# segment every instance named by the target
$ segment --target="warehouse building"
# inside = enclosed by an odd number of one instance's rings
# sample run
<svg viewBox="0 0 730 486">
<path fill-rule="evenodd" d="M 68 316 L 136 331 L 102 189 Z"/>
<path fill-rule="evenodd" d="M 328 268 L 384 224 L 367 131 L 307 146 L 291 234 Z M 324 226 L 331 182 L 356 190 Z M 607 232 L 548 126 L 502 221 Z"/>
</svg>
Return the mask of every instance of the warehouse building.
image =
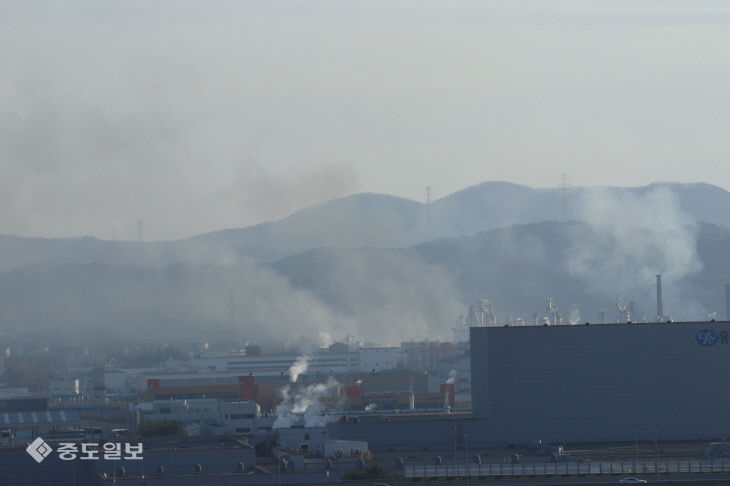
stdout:
<svg viewBox="0 0 730 486">
<path fill-rule="evenodd" d="M 730 400 L 730 322 L 663 323 L 470 328 L 473 417 L 485 421 L 492 440 L 525 441 L 533 440 L 582 442 L 648 440 L 709 439 L 730 437 L 730 415 L 726 412 Z"/>
</svg>

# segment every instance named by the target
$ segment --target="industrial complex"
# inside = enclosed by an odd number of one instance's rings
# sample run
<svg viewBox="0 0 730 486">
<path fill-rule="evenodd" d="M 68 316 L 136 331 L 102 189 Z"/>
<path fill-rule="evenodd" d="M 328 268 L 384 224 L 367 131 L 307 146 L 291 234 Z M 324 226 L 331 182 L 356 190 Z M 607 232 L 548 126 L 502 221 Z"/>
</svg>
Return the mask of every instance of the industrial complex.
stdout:
<svg viewBox="0 0 730 486">
<path fill-rule="evenodd" d="M 405 342 L 396 347 L 369 347 L 351 341 L 291 354 L 266 354 L 257 346 L 228 350 L 198 343 L 149 367 L 109 366 L 108 350 L 103 352 L 106 363 L 102 368 L 93 353 L 70 351 L 63 378 L 49 383 L 47 392 L 0 387 L 0 474 L 19 485 L 44 483 L 98 485 L 124 480 L 126 484 L 221 484 L 314 483 L 375 475 L 382 479 L 414 479 L 434 477 L 500 477 L 561 475 L 730 471 L 730 416 L 724 411 L 730 395 L 724 385 L 730 376 L 730 321 L 674 322 L 662 313 L 661 278 L 657 278 L 657 322 L 630 322 L 566 324 L 552 298 L 545 319 L 499 321 L 486 298 L 476 303 L 454 331 L 458 337 L 468 328 L 468 340 L 449 342 Z M 49 349 L 7 348 L 6 357 L 16 353 L 40 360 Z M 617 299 L 619 317 L 631 317 L 630 310 Z"/>
</svg>

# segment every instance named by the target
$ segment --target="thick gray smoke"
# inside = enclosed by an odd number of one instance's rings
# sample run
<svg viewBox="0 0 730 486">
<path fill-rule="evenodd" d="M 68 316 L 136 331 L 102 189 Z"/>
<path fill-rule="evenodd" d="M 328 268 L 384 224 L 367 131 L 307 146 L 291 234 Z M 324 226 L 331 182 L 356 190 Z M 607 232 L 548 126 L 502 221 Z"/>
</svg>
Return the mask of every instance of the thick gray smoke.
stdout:
<svg viewBox="0 0 730 486">
<path fill-rule="evenodd" d="M 328 334 L 340 339 L 347 334 L 384 345 L 396 345 L 404 340 L 429 338 L 433 339 L 453 337 L 449 325 L 462 309 L 459 292 L 454 283 L 454 277 L 445 266 L 429 263 L 417 255 L 396 250 L 372 251 L 365 249 L 326 249 L 303 255 L 309 258 L 295 258 L 275 267 L 289 276 L 296 285 L 301 284 L 326 301 L 336 315 L 348 316 L 353 323 L 351 329 L 326 328 Z M 309 267 L 312 261 L 326 261 L 326 267 Z"/>
<path fill-rule="evenodd" d="M 572 234 L 572 245 L 567 252 L 568 269 L 572 275 L 582 278 L 594 290 L 603 295 L 622 295 L 625 301 L 636 300 L 642 303 L 648 318 L 652 319 L 655 274 L 663 274 L 666 300 L 673 303 L 673 311 L 683 318 L 690 318 L 691 309 L 697 308 L 697 304 L 685 301 L 677 286 L 683 278 L 703 269 L 697 248 L 697 223 L 681 209 L 674 193 L 667 186 L 650 186 L 645 192 L 636 195 L 607 188 L 593 189 L 583 192 L 578 205 L 579 218 L 590 224 L 591 234 Z"/>
<path fill-rule="evenodd" d="M 450 337 L 448 325 L 462 308 L 451 277 L 444 267 L 425 262 L 419 257 L 396 251 L 372 252 L 365 250 L 322 250 L 292 257 L 271 266 L 243 260 L 233 252 L 220 251 L 215 255 L 216 265 L 155 265 L 153 256 L 138 265 L 91 263 L 28 266 L 0 273 L 0 321 L 12 338 L 67 340 L 79 334 L 91 342 L 121 339 L 135 342 L 149 339 L 150 335 L 175 342 L 239 339 L 265 345 L 280 345 L 285 347 L 326 346 L 347 336 L 384 345 L 396 345 L 407 339 Z M 182 261 L 197 261 L 202 257 L 192 247 L 187 254 L 177 253 Z"/>
<path fill-rule="evenodd" d="M 41 60 L 26 52 L 36 62 L 7 65 L 0 87 L 0 157 L 5 175 L 0 181 L 0 206 L 13 209 L 0 211 L 0 233 L 27 236 L 64 237 L 91 235 L 101 239 L 137 240 L 137 218 L 144 219 L 144 240 L 153 241 L 175 239 L 226 228 L 241 227 L 287 216 L 295 210 L 355 192 L 360 185 L 354 165 L 333 159 L 310 161 L 290 159 L 289 165 L 276 164 L 259 150 L 262 142 L 272 143 L 270 130 L 260 125 L 226 118 L 220 110 L 205 104 L 196 74 L 158 69 L 156 60 L 140 61 L 145 55 L 122 55 L 128 61 L 142 63 L 129 72 L 117 72 L 114 79 L 66 83 L 67 62 L 86 55 L 59 53 L 66 61 Z M 100 49 L 107 52 L 94 65 L 84 60 L 84 67 L 93 66 L 94 74 L 116 72 L 126 61 L 113 61 L 113 50 Z M 49 70 L 42 74 L 30 65 Z M 151 87 L 160 84 L 166 87 L 158 91 Z M 74 91 L 84 83 L 83 93 Z"/>
</svg>

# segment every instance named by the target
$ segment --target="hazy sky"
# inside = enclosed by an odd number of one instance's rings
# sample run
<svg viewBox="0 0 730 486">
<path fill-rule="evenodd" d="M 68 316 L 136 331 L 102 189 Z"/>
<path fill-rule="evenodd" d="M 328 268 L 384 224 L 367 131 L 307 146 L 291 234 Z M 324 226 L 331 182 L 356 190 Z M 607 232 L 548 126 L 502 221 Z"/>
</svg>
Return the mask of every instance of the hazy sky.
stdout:
<svg viewBox="0 0 730 486">
<path fill-rule="evenodd" d="M 423 201 L 424 187 L 431 184 L 437 197 L 485 180 L 507 180 L 532 186 L 553 187 L 564 171 L 575 185 L 640 185 L 654 181 L 706 181 L 730 190 L 728 165 L 730 122 L 730 10 L 725 2 L 693 1 L 520 2 L 508 1 L 280 1 L 0 0 L 0 234 L 136 238 L 136 218 L 144 218 L 146 240 L 169 239 L 283 217 L 296 209 L 357 191 L 385 192 Z"/>
</svg>

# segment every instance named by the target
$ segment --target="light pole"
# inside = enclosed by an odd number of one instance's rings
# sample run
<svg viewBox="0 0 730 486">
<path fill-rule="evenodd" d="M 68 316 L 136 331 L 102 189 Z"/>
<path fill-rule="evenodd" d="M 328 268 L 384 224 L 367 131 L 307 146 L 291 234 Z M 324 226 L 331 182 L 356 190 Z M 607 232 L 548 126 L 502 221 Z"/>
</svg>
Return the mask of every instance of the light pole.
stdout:
<svg viewBox="0 0 730 486">
<path fill-rule="evenodd" d="M 635 435 L 635 474 L 638 474 L 638 423 L 634 423 Z"/>
<path fill-rule="evenodd" d="M 455 471 L 454 475 L 458 477 L 458 469 L 457 448 L 457 442 L 456 429 L 456 425 L 453 425 L 454 450 L 454 461 Z"/>
<path fill-rule="evenodd" d="M 655 427 L 655 459 L 656 457 L 655 466 L 655 472 L 658 477 L 658 458 L 659 454 L 658 441 L 658 427 L 659 426 Z"/>
<path fill-rule="evenodd" d="M 469 455 L 469 451 L 468 434 L 465 433 L 464 435 L 466 450 L 466 485 L 469 486 L 470 466 Z"/>
</svg>

